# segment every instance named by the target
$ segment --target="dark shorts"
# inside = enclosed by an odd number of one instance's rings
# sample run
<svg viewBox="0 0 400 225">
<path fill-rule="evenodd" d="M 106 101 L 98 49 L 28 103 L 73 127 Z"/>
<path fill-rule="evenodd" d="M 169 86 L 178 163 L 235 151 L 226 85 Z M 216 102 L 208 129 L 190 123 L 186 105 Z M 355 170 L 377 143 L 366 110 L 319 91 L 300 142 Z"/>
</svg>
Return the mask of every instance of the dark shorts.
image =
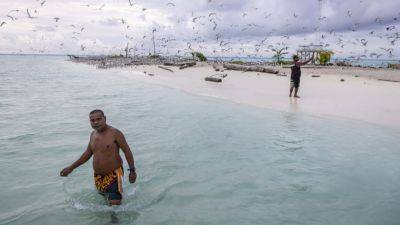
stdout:
<svg viewBox="0 0 400 225">
<path fill-rule="evenodd" d="M 120 200 L 122 199 L 122 195 L 121 194 L 118 190 L 118 183 L 119 182 L 115 181 L 103 192 L 101 192 L 99 191 L 100 194 L 107 198 L 107 200 Z"/>
<path fill-rule="evenodd" d="M 291 79 L 290 83 L 290 87 L 298 88 L 300 84 L 300 79 Z"/>
</svg>

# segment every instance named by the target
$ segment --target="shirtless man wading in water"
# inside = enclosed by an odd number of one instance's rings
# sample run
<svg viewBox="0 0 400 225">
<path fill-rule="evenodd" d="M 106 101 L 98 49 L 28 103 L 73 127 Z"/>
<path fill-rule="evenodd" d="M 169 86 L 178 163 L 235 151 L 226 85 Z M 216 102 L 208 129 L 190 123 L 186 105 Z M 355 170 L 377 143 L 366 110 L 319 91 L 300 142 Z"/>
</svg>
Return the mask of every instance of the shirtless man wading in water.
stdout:
<svg viewBox="0 0 400 225">
<path fill-rule="evenodd" d="M 123 178 L 122 160 L 119 154 L 119 150 L 121 147 L 129 166 L 129 182 L 134 183 L 137 176 L 135 169 L 133 156 L 122 132 L 115 128 L 107 125 L 105 116 L 102 110 L 97 109 L 90 112 L 89 116 L 91 125 L 94 130 L 91 134 L 89 143 L 86 150 L 76 162 L 60 171 L 60 176 L 67 176 L 76 168 L 88 161 L 93 154 L 93 164 L 95 185 L 99 192 L 106 197 L 110 205 L 120 205 L 122 198 L 122 176 Z"/>
</svg>

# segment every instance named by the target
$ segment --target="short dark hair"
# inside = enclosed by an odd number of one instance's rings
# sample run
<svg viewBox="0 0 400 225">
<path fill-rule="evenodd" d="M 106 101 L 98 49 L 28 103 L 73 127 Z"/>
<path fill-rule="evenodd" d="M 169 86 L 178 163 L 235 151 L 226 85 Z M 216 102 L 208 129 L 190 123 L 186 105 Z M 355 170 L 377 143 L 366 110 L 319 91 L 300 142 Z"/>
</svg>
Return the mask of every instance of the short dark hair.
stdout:
<svg viewBox="0 0 400 225">
<path fill-rule="evenodd" d="M 293 60 L 299 60 L 299 56 L 298 55 L 294 55 L 292 56 Z"/>
<path fill-rule="evenodd" d="M 89 114 L 89 116 L 96 113 L 100 113 L 104 118 L 105 116 L 103 111 L 99 109 L 94 109 L 96 110 L 92 110 Z"/>
</svg>

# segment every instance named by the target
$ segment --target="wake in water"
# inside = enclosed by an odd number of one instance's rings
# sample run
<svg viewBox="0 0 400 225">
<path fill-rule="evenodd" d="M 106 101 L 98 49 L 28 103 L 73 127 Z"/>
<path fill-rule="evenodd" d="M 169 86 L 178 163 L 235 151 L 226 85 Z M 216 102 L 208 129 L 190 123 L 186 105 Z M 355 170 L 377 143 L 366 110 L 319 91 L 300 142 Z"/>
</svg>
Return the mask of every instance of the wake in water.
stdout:
<svg viewBox="0 0 400 225">
<path fill-rule="evenodd" d="M 136 193 L 141 191 L 139 186 L 125 185 L 123 187 L 124 191 L 123 196 L 123 200 L 121 205 L 109 206 L 102 196 L 98 194 L 95 188 L 89 190 L 86 186 L 78 185 L 82 183 L 77 180 L 80 178 L 76 178 L 68 177 L 63 184 L 63 189 L 64 193 L 68 196 L 68 203 L 73 209 L 81 211 L 98 212 L 108 212 L 119 213 L 124 212 L 135 213 L 156 204 L 162 200 L 165 196 L 165 190 L 154 196 L 152 194 L 151 196 L 144 193 L 140 194 Z"/>
</svg>

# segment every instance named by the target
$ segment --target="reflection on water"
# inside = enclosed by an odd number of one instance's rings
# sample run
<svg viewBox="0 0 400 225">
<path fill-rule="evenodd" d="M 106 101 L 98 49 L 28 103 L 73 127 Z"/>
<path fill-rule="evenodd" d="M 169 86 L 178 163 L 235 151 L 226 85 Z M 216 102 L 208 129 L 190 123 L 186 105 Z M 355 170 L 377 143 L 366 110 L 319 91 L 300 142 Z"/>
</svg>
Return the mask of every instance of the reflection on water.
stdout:
<svg viewBox="0 0 400 225">
<path fill-rule="evenodd" d="M 298 102 L 297 104 L 298 98 L 289 98 L 290 104 L 290 111 L 293 112 L 297 112 L 298 110 Z"/>
</svg>

